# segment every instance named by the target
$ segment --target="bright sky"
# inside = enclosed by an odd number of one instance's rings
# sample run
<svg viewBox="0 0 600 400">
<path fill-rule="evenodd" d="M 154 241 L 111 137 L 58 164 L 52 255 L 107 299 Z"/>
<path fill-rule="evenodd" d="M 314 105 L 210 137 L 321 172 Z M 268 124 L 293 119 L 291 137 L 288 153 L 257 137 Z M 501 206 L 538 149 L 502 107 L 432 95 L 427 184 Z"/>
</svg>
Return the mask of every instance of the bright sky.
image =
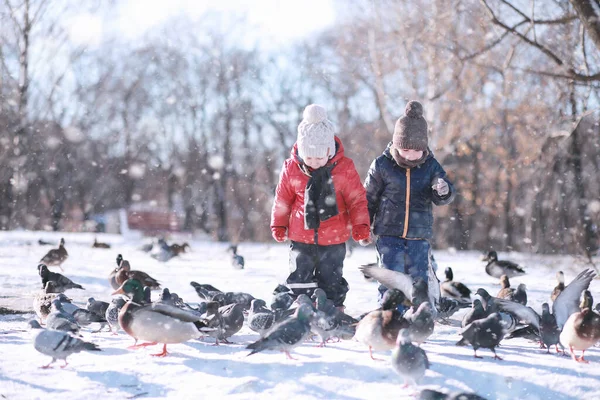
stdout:
<svg viewBox="0 0 600 400">
<path fill-rule="evenodd" d="M 70 28 L 73 39 L 83 44 L 94 45 L 99 43 L 104 33 L 115 29 L 127 38 L 134 39 L 162 23 L 170 17 L 186 15 L 193 20 L 200 20 L 204 14 L 211 11 L 244 16 L 251 28 L 250 35 L 255 34 L 257 39 L 268 39 L 271 45 L 280 45 L 324 28 L 333 23 L 335 16 L 332 0 L 170 0 L 124 0 L 118 2 L 118 16 L 116 20 L 108 22 L 100 15 L 88 14 L 81 14 L 72 21 Z"/>
</svg>

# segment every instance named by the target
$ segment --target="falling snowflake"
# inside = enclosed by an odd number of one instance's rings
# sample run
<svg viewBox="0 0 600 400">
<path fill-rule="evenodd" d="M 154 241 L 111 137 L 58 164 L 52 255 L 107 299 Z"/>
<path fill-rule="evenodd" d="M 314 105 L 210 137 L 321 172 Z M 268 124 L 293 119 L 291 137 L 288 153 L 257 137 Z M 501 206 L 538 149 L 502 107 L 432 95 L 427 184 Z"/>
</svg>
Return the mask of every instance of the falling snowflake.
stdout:
<svg viewBox="0 0 600 400">
<path fill-rule="evenodd" d="M 224 165 L 224 158 L 218 155 L 214 155 L 208 158 L 208 164 L 212 169 L 216 170 L 220 170 L 223 169 Z"/>
</svg>

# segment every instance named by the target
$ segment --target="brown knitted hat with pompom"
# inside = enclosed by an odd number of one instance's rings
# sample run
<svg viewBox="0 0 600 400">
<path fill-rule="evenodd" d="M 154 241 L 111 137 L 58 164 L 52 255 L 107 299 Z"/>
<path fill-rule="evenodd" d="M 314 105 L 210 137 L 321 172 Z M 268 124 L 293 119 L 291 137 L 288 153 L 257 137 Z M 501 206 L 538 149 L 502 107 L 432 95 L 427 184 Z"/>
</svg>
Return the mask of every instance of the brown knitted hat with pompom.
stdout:
<svg viewBox="0 0 600 400">
<path fill-rule="evenodd" d="M 407 103 L 405 110 L 405 115 L 397 120 L 395 127 L 393 138 L 393 146 L 397 149 L 408 149 L 426 151 L 428 146 L 428 128 L 427 123 L 423 117 L 423 105 L 417 101 L 412 100 Z"/>
</svg>

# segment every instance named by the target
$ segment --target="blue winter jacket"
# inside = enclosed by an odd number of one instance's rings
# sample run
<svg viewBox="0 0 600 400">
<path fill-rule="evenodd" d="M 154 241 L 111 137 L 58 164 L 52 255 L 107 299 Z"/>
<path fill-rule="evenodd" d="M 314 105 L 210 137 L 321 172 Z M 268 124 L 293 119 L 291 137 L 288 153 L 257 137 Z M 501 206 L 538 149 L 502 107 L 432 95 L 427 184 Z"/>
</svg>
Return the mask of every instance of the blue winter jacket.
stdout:
<svg viewBox="0 0 600 400">
<path fill-rule="evenodd" d="M 451 182 L 447 179 L 445 171 L 430 151 L 429 155 L 423 163 L 415 168 L 406 169 L 397 165 L 390 152 L 390 143 L 381 156 L 373 160 L 364 184 L 366 189 L 370 217 L 374 235 L 386 235 L 414 239 L 431 239 L 433 222 L 432 204 L 441 205 L 449 204 L 455 198 L 455 190 Z M 442 178 L 448 183 L 450 192 L 445 196 L 439 196 L 432 188 L 438 178 Z"/>
</svg>

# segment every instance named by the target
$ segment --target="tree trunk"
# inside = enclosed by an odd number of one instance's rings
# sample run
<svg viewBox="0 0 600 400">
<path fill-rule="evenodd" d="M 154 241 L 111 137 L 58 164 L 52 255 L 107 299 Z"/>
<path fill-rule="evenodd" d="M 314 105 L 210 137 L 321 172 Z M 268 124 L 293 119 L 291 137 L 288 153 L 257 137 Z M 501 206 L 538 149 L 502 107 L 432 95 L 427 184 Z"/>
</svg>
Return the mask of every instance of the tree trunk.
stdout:
<svg viewBox="0 0 600 400">
<path fill-rule="evenodd" d="M 600 0 L 569 0 L 578 15 L 590 38 L 598 50 L 600 51 Z"/>
</svg>

